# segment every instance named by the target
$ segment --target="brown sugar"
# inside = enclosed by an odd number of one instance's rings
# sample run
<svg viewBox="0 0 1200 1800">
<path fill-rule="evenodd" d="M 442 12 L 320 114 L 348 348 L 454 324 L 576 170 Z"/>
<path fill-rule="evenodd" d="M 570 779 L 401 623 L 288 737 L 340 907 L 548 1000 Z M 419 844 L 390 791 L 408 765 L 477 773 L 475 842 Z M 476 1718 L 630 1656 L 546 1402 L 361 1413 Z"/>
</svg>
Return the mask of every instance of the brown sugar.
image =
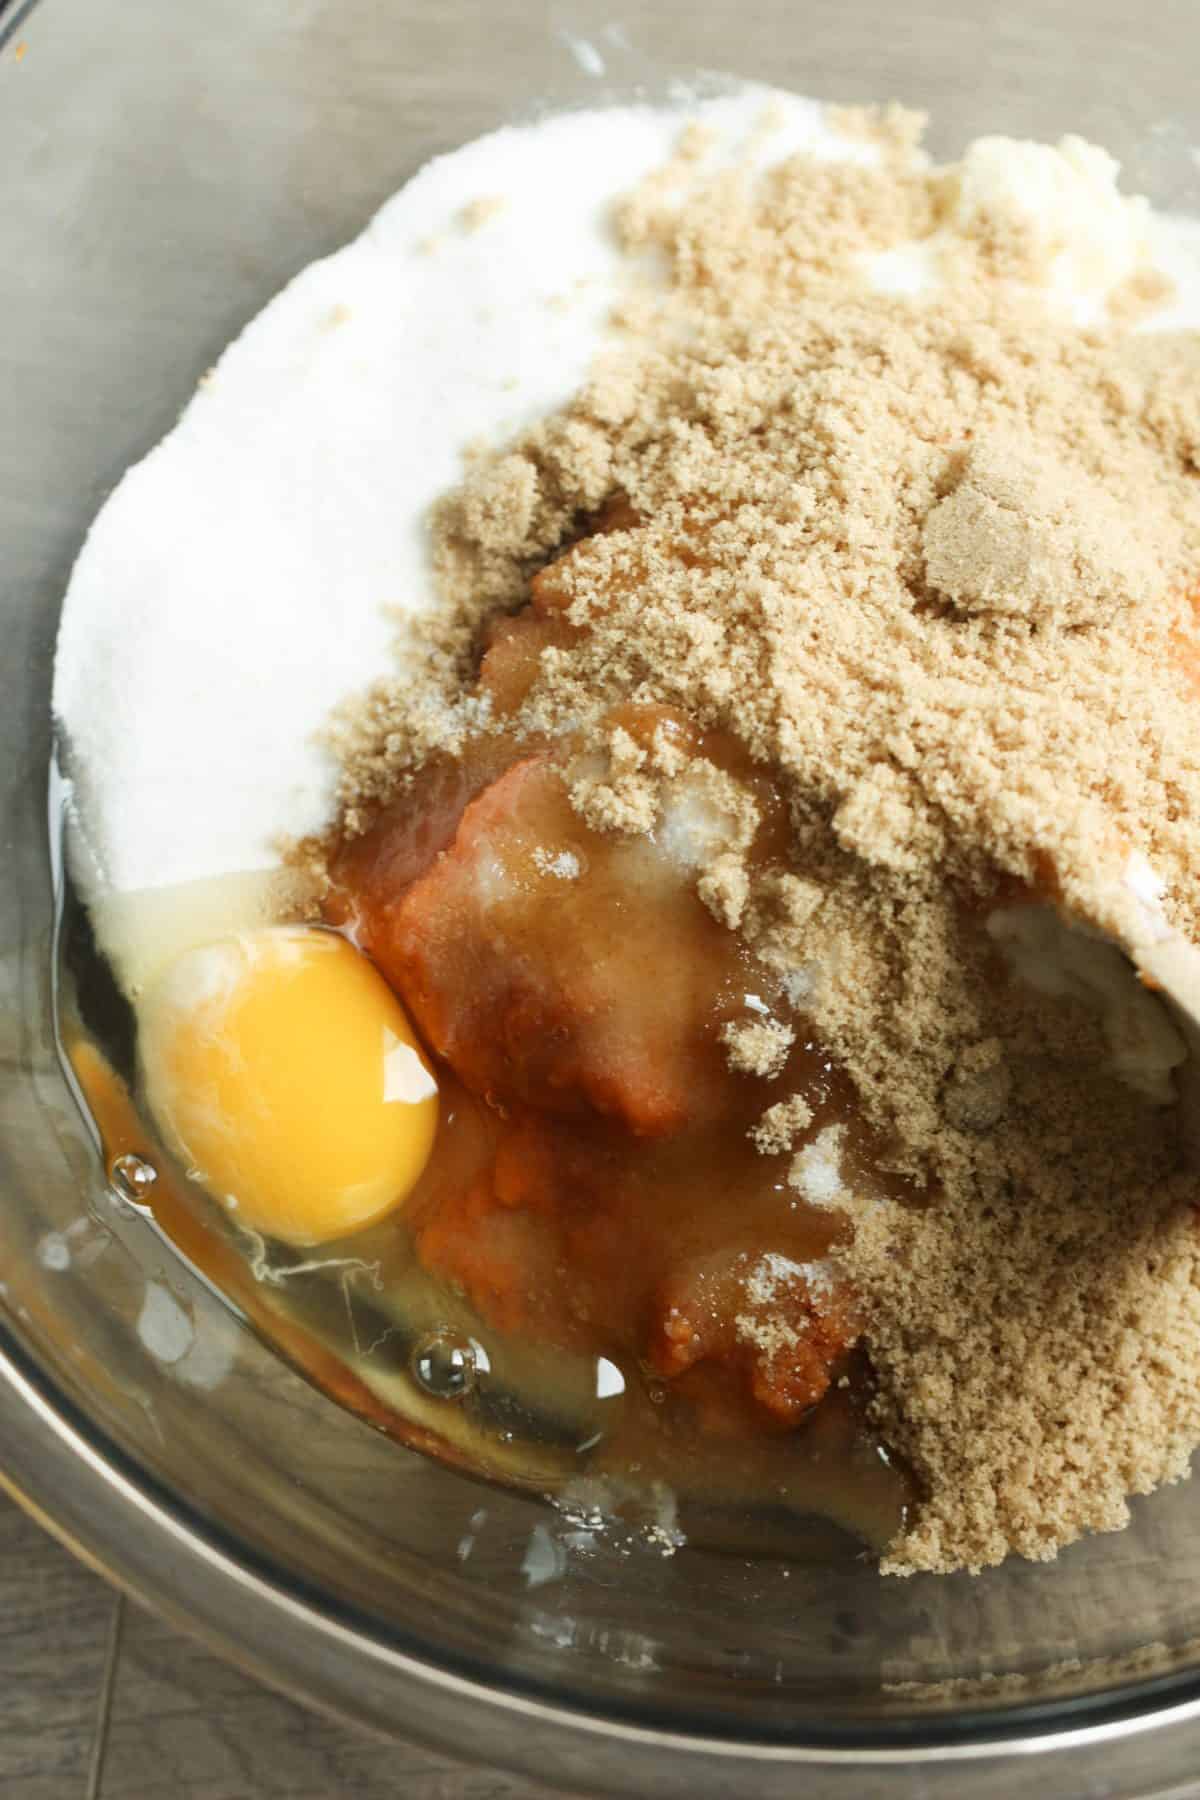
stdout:
<svg viewBox="0 0 1200 1800">
<path fill-rule="evenodd" d="M 1099 622 L 1123 608 L 1153 599 L 1161 578 L 1162 542 L 1144 539 L 1136 513 L 1112 500 L 1101 485 L 1078 469 L 1064 468 L 1054 456 L 1034 448 L 1025 433 L 997 433 L 968 447 L 950 476 L 951 490 L 928 512 L 922 534 L 926 582 L 965 614 L 992 614 L 1025 617 L 1031 622 L 1083 625 Z"/>
<path fill-rule="evenodd" d="M 764 1154 L 777 1154 L 788 1150 L 813 1122 L 813 1110 L 801 1094 L 795 1094 L 767 1109 L 753 1130 L 752 1137 L 758 1149 Z"/>
<path fill-rule="evenodd" d="M 788 1052 L 794 1041 L 794 1032 L 776 1019 L 726 1025 L 722 1034 L 727 1047 L 730 1064 L 737 1071 L 770 1080 L 781 1074 L 786 1063 Z"/>
<path fill-rule="evenodd" d="M 1083 1531 L 1120 1525 L 1129 1495 L 1182 1475 L 1200 1434 L 1200 1182 L 1183 1168 L 1174 1111 L 1116 1081 L 1102 1025 L 1085 1002 L 1011 982 L 981 920 L 997 894 L 1044 894 L 1102 930 L 1124 927 L 1115 873 L 1134 852 L 1154 867 L 1172 923 L 1200 936 L 1195 870 L 1200 809 L 1192 585 L 1200 568 L 1200 346 L 1192 335 L 1133 336 L 1129 324 L 1167 293 L 1148 273 L 1125 285 L 1104 321 L 1083 330 L 1054 311 L 1036 256 L 1000 254 L 1012 221 L 990 213 L 932 291 L 908 299 L 870 289 L 862 271 L 873 255 L 945 232 L 942 176 L 921 166 L 907 116 L 842 112 L 840 129 L 883 143 L 874 167 L 794 158 L 755 180 L 739 168 L 703 175 L 696 142 L 617 211 L 628 250 L 655 247 L 670 273 L 665 288 L 632 288 L 621 310 L 627 336 L 565 410 L 475 463 L 433 520 L 442 609 L 401 647 L 405 668 L 342 724 L 344 822 L 352 831 L 421 759 L 489 726 L 471 682 L 485 622 L 526 602 L 532 575 L 551 561 L 561 634 L 542 650 L 518 718 L 530 733 L 568 733 L 579 750 L 571 799 L 596 830 L 648 833 L 693 753 L 658 758 L 610 721 L 628 703 L 672 708 L 741 745 L 752 767 L 769 772 L 787 811 L 786 849 L 762 858 L 752 824 L 719 840 L 697 877 L 708 908 L 786 979 L 797 1010 L 852 1080 L 863 1115 L 923 1203 L 906 1207 L 838 1168 L 834 1140 L 804 1141 L 813 1117 L 800 1093 L 765 1104 L 755 1142 L 767 1155 L 792 1150 L 795 1183 L 826 1184 L 853 1219 L 853 1241 L 836 1255 L 860 1296 L 881 1424 L 921 1481 L 925 1504 L 884 1565 L 899 1571 L 984 1566 L 1011 1552 L 1044 1558 Z M 739 1025 L 727 1042 L 736 1067 L 772 1079 L 786 1062 L 791 1026 Z M 588 534 L 589 521 L 619 496 L 622 527 Z"/>
</svg>

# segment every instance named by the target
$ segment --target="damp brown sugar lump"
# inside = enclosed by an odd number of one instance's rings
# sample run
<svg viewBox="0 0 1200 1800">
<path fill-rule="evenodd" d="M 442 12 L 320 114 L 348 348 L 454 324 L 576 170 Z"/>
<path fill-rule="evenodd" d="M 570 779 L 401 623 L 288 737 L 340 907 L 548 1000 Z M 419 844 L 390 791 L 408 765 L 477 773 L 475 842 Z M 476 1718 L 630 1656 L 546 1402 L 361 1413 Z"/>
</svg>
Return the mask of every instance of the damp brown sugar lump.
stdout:
<svg viewBox="0 0 1200 1800">
<path fill-rule="evenodd" d="M 917 1502 L 883 1554 L 887 1571 L 978 1569 L 1013 1553 L 1045 1559 L 1082 1534 L 1124 1524 L 1129 1496 L 1183 1476 L 1200 1437 L 1200 1187 L 1181 1126 L 1190 1062 L 1184 1027 L 1123 949 L 1149 935 L 1199 938 L 1200 664 L 1200 338 L 1169 326 L 1177 296 L 1154 260 L 1145 208 L 1118 197 L 1100 152 L 1069 138 L 1055 151 L 985 139 L 949 169 L 928 162 L 912 115 L 855 108 L 832 118 L 871 158 L 710 164 L 707 136 L 684 131 L 674 160 L 614 210 L 629 269 L 616 340 L 571 402 L 510 442 L 477 450 L 432 520 L 440 606 L 398 646 L 396 671 L 338 721 L 343 776 L 340 827 L 319 849 L 333 921 L 351 920 L 432 1049 L 489 1116 L 469 1180 L 427 1209 L 421 1249 L 506 1327 L 557 1341 L 618 1321 L 658 1380 L 695 1383 L 715 1429 L 799 1431 L 846 1381 L 914 1480 Z M 1053 173 L 1064 212 L 1027 203 L 1023 183 L 1034 152 Z M 615 1214 L 579 1197 L 597 1157 L 624 1198 Z"/>
</svg>

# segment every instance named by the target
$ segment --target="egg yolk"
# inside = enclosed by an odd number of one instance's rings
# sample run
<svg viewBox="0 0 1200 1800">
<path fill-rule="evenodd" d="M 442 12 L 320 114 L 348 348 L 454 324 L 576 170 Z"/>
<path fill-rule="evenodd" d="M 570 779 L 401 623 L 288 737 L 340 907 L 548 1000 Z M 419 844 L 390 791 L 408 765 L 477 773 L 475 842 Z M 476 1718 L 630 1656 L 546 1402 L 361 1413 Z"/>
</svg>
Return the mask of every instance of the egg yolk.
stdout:
<svg viewBox="0 0 1200 1800">
<path fill-rule="evenodd" d="M 430 1154 L 437 1125 L 437 1086 L 399 1001 L 372 964 L 339 935 L 316 928 L 282 926 L 252 931 L 188 951 L 175 962 L 146 998 L 140 1010 L 140 1044 L 150 1105 L 160 1126 L 196 1176 L 239 1223 L 254 1231 L 303 1246 L 363 1229 L 403 1201 L 414 1187 Z"/>
</svg>

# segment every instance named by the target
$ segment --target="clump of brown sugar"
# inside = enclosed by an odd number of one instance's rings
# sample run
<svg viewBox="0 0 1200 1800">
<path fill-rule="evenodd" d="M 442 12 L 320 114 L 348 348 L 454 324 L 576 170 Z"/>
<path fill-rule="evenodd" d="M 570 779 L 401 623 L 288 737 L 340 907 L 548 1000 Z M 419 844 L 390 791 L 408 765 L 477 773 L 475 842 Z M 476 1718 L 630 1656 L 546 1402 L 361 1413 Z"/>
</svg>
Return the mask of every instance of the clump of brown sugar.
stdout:
<svg viewBox="0 0 1200 1800">
<path fill-rule="evenodd" d="M 997 432 L 967 447 L 948 477 L 949 490 L 927 514 L 921 534 L 928 587 L 964 613 L 1023 617 L 1038 624 L 1091 625 L 1112 617 L 1121 609 L 1153 600 L 1161 585 L 1161 546 L 1144 534 L 1137 511 L 1115 500 L 1080 468 L 1064 467 L 1054 456 L 1038 449 L 1028 431 Z"/>
<path fill-rule="evenodd" d="M 569 733 L 577 754 L 572 800 L 596 829 L 650 832 L 693 751 L 657 758 L 611 719 L 630 704 L 675 708 L 770 772 L 787 811 L 786 848 L 762 855 L 753 828 L 725 835 L 697 875 L 701 898 L 784 979 L 797 1013 L 852 1079 L 864 1119 L 922 1203 L 906 1207 L 842 1166 L 838 1127 L 807 1144 L 808 1102 L 789 1095 L 765 1112 L 757 1141 L 766 1155 L 790 1154 L 796 1189 L 850 1210 L 855 1237 L 839 1257 L 861 1296 L 882 1424 L 923 1485 L 925 1507 L 888 1557 L 892 1569 L 979 1567 L 1015 1550 L 1034 1557 L 1125 1518 L 1125 1496 L 1182 1474 L 1200 1434 L 1200 1182 L 1183 1171 L 1173 1112 L 1116 1081 L 1102 1023 L 1079 997 L 1045 995 L 1010 980 L 982 921 L 995 899 L 1048 893 L 1065 909 L 1119 935 L 1141 929 L 1137 898 L 1117 877 L 1134 852 L 1157 871 L 1168 917 L 1200 936 L 1195 866 L 1200 825 L 1200 644 L 1190 595 L 1200 564 L 1200 347 L 1193 336 L 1134 337 L 1128 319 L 1162 296 L 1148 273 L 1115 295 L 1108 321 L 1082 330 L 1055 311 L 1033 238 L 994 210 L 941 262 L 943 285 L 910 299 L 871 290 L 868 259 L 916 240 L 946 246 L 946 176 L 914 158 L 912 129 L 897 116 L 848 115 L 842 128 L 887 139 L 874 167 L 794 158 L 756 178 L 737 167 L 706 175 L 698 140 L 618 210 L 618 229 L 632 254 L 654 247 L 670 272 L 666 288 L 632 288 L 621 310 L 626 334 L 570 405 L 500 453 L 480 457 L 434 519 L 442 609 L 406 647 L 407 670 L 345 724 L 344 818 L 352 829 L 416 762 L 488 725 L 471 687 L 483 623 L 527 602 L 532 575 L 553 560 L 553 609 L 564 630 L 542 650 L 516 721 L 531 732 Z M 752 1020 L 729 1033 L 736 1066 L 773 1076 L 788 1046 Z M 617 529 L 587 530 L 617 500 Z"/>
<path fill-rule="evenodd" d="M 757 1148 L 764 1154 L 778 1154 L 788 1150 L 813 1122 L 813 1109 L 801 1094 L 794 1094 L 767 1109 L 751 1133 Z"/>
<path fill-rule="evenodd" d="M 723 1028 L 722 1036 L 728 1048 L 730 1065 L 737 1071 L 769 1079 L 779 1076 L 785 1066 L 788 1052 L 794 1041 L 794 1032 L 777 1019 L 732 1022 Z"/>
</svg>

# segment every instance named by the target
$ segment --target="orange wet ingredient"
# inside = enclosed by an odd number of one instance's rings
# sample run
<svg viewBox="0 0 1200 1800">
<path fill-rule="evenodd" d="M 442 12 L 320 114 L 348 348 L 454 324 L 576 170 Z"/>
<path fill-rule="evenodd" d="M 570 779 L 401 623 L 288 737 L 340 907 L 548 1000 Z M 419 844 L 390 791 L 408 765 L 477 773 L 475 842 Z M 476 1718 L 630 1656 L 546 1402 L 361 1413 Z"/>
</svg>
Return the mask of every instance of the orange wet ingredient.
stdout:
<svg viewBox="0 0 1200 1800">
<path fill-rule="evenodd" d="M 572 812 L 563 776 L 547 755 L 520 760 L 466 806 L 452 841 L 398 899 L 394 897 L 398 857 L 385 857 L 358 902 L 361 941 L 408 1005 L 426 1041 L 472 1091 L 505 1106 L 529 1104 L 557 1113 L 612 1115 L 637 1135 L 655 1136 L 679 1130 L 690 1118 L 725 1110 L 731 1083 L 720 1044 L 719 1027 L 737 1009 L 744 986 L 745 954 L 695 897 L 688 878 L 648 844 L 590 832 Z"/>
<path fill-rule="evenodd" d="M 430 1166 L 405 1215 L 422 1263 L 464 1293 L 492 1327 L 564 1348 L 634 1360 L 679 1395 L 695 1417 L 720 1433 L 790 1430 L 822 1399 L 862 1330 L 851 1295 L 827 1258 L 847 1230 L 838 1212 L 811 1210 L 786 1183 L 788 1157 L 760 1155 L 749 1135 L 768 1100 L 804 1091 L 815 1130 L 848 1119 L 849 1094 L 817 1044 L 797 1043 L 776 1088 L 730 1068 L 721 1029 L 781 1003 L 777 981 L 697 899 L 693 876 L 651 839 L 592 832 L 572 810 L 561 768 L 549 754 L 494 742 L 473 760 L 439 769 L 335 862 L 334 906 L 397 990 L 439 1064 L 447 1114 Z M 628 709 L 620 721 L 637 742 L 668 728 L 695 752 L 704 740 L 683 718 Z"/>
</svg>

